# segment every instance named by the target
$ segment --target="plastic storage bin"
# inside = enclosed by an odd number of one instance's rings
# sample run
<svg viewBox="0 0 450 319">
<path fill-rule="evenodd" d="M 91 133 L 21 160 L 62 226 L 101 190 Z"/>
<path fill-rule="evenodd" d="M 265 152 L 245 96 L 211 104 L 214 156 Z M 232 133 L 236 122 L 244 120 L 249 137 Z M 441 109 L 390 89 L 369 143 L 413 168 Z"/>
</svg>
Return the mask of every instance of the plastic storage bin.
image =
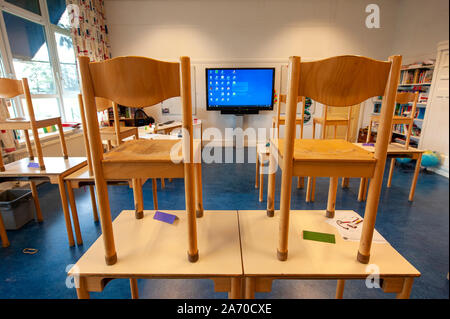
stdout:
<svg viewBox="0 0 450 319">
<path fill-rule="evenodd" d="M 35 209 L 34 204 L 32 198 L 32 194 L 30 190 L 24 189 L 14 189 L 10 190 L 7 190 L 0 193 L 0 212 L 2 215 L 6 230 L 17 230 L 30 221 L 34 218 L 34 213 Z"/>
</svg>

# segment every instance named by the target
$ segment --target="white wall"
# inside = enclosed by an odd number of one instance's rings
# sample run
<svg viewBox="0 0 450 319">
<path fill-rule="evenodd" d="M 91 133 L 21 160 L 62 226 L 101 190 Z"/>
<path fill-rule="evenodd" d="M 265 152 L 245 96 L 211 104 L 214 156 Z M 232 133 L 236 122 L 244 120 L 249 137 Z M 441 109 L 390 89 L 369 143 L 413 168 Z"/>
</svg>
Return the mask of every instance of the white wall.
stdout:
<svg viewBox="0 0 450 319">
<path fill-rule="evenodd" d="M 402 54 L 405 61 L 421 56 L 435 54 L 436 43 L 448 37 L 448 0 L 421 1 L 417 0 L 382 1 L 352 0 L 244 0 L 151 0 L 147 1 L 107 0 L 105 9 L 109 30 L 112 55 L 141 55 L 166 60 L 177 60 L 180 55 L 190 56 L 196 68 L 196 116 L 204 122 L 204 127 L 234 127 L 235 116 L 205 111 L 204 66 L 225 65 L 260 66 L 270 65 L 280 67 L 290 55 L 298 55 L 305 59 L 314 59 L 343 54 L 363 55 L 378 59 L 385 59 L 392 54 Z M 365 8 L 370 2 L 380 5 L 381 29 L 369 29 L 365 27 L 366 12 Z M 245 116 L 243 126 L 269 127 L 275 111 Z M 365 106 L 365 112 L 362 116 L 362 125 L 366 125 L 370 108 Z M 311 137 L 311 130 L 309 126 L 305 130 L 305 138 Z M 157 118 L 164 120 L 163 116 L 156 110 Z"/>
</svg>

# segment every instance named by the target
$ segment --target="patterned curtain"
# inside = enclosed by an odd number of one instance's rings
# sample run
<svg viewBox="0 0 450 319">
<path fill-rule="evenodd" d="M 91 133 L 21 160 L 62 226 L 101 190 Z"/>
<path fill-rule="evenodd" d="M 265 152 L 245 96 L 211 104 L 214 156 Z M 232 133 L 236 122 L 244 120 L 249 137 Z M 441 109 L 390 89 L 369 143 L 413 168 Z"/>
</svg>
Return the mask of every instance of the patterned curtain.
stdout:
<svg viewBox="0 0 450 319">
<path fill-rule="evenodd" d="M 104 4 L 104 0 L 66 0 L 68 7 L 71 20 L 71 32 L 77 56 L 88 56 L 93 61 L 99 61 L 111 58 L 108 37 L 108 32 L 105 15 Z"/>
</svg>

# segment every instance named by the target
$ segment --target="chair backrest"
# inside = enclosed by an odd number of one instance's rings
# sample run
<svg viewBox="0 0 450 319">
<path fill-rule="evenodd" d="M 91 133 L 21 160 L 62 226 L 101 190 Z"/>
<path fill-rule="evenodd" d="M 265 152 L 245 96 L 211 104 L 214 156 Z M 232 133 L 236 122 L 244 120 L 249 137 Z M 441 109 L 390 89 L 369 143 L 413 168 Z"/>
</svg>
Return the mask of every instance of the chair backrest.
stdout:
<svg viewBox="0 0 450 319">
<path fill-rule="evenodd" d="M 324 121 L 324 125 L 322 127 L 322 139 L 325 139 L 326 137 L 327 127 L 326 123 L 328 116 L 328 111 L 330 106 L 324 104 L 322 117 Z M 348 106 L 347 117 L 347 122 L 348 120 L 346 132 L 346 138 L 345 138 L 348 142 L 349 138 L 350 130 L 351 118 L 352 110 L 352 106 Z"/>
<path fill-rule="evenodd" d="M 0 98 L 13 98 L 23 94 L 25 97 L 26 105 L 28 112 L 30 120 L 32 126 L 35 126 L 35 120 L 36 122 L 32 100 L 27 78 L 23 78 L 22 80 L 18 80 L 5 78 L 0 78 Z"/>
</svg>

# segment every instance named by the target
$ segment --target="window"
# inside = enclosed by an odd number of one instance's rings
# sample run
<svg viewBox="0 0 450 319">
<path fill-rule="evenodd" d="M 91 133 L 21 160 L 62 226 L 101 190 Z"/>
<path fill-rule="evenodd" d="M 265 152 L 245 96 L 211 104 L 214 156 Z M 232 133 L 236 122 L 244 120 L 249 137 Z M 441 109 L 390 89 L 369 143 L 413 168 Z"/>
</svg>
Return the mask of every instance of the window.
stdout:
<svg viewBox="0 0 450 319">
<path fill-rule="evenodd" d="M 32 12 L 36 14 L 41 15 L 41 12 L 39 4 L 39 0 L 7 0 L 5 1 L 19 7 Z"/>
<path fill-rule="evenodd" d="M 3 19 L 5 30 L 1 30 L 6 37 L 2 40 L 0 36 L 0 45 L 6 47 L 5 63 L 8 65 L 6 75 L 17 79 L 28 78 L 36 119 L 61 116 L 63 122 L 81 122 L 77 96 L 79 92 L 78 76 L 75 53 L 70 33 L 69 17 L 65 0 L 47 0 L 25 1 L 0 0 L 0 5 L 3 4 L 0 14 L 0 23 Z M 14 113 L 18 116 L 27 116 L 28 112 L 23 99 L 18 99 L 11 104 L 15 107 Z"/>
</svg>

